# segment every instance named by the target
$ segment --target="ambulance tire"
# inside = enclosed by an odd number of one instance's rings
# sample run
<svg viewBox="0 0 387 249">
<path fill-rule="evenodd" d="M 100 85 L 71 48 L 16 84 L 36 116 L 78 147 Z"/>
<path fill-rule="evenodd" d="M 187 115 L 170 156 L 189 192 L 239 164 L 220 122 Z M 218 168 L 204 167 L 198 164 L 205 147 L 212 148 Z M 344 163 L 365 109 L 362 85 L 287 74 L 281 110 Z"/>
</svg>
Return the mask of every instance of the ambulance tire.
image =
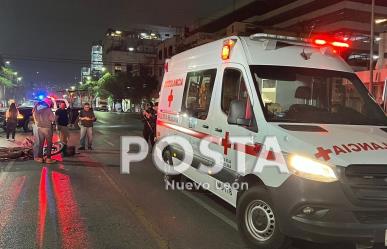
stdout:
<svg viewBox="0 0 387 249">
<path fill-rule="evenodd" d="M 259 249 L 288 249 L 291 245 L 291 240 L 279 231 L 279 222 L 275 215 L 275 211 L 273 207 L 269 193 L 263 186 L 254 186 L 245 191 L 238 202 L 237 209 L 237 220 L 240 233 L 243 239 L 250 248 Z"/>
<path fill-rule="evenodd" d="M 165 149 L 162 154 L 164 162 L 168 163 L 169 165 L 173 165 L 173 161 L 172 154 L 169 148 L 165 148 Z M 174 182 L 176 183 L 181 182 L 182 178 L 182 176 L 180 175 L 169 175 L 165 174 L 164 177 L 164 181 L 165 183 L 169 182 L 170 183 Z"/>
</svg>

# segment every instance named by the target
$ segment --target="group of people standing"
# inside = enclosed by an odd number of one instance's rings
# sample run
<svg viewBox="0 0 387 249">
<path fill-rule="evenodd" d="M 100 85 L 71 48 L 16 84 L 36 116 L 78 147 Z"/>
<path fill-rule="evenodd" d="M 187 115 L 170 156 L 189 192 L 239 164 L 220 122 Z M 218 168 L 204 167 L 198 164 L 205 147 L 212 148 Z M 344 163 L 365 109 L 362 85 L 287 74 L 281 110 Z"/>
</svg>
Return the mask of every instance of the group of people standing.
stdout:
<svg viewBox="0 0 387 249">
<path fill-rule="evenodd" d="M 67 146 L 70 135 L 68 127 L 69 123 L 69 114 L 65 103 L 61 103 L 59 107 L 54 114 L 51 109 L 52 105 L 51 99 L 47 98 L 43 101 L 37 103 L 33 109 L 35 143 L 34 148 L 34 160 L 39 163 L 55 163 L 56 161 L 50 157 L 52 149 L 54 127 L 56 124 L 56 128 L 59 134 L 59 140 L 64 144 L 62 155 L 67 156 Z M 90 108 L 90 104 L 86 103 L 83 108 L 79 113 L 79 117 L 81 133 L 80 142 L 81 146 L 78 150 L 85 150 L 85 142 L 87 137 L 88 144 L 88 148 L 92 150 L 92 130 L 93 124 L 96 120 L 93 110 Z M 47 148 L 46 158 L 44 158 L 43 151 L 45 144 Z"/>
<path fill-rule="evenodd" d="M 66 156 L 67 146 L 70 136 L 69 127 L 69 113 L 66 104 L 63 102 L 54 114 L 52 111 L 52 100 L 47 98 L 37 103 L 32 110 L 34 123 L 33 132 L 35 138 L 34 147 L 34 160 L 39 163 L 55 163 L 56 161 L 51 158 L 51 154 L 53 142 L 54 126 L 57 129 L 60 141 L 64 144 L 63 155 Z M 95 115 L 89 103 L 85 103 L 79 113 L 80 139 L 80 146 L 78 150 L 86 150 L 86 145 L 89 150 L 93 149 L 92 145 L 93 137 L 93 124 L 96 120 Z M 154 105 L 151 101 L 144 109 L 142 113 L 142 116 L 144 124 L 143 135 L 146 141 L 150 143 L 153 148 L 156 138 L 156 126 L 158 106 L 157 101 Z M 17 125 L 19 113 L 15 104 L 16 103 L 12 103 L 6 113 L 6 128 L 7 140 L 10 140 L 10 136 L 12 136 L 12 140 L 15 140 L 15 133 Z M 46 146 L 46 155 L 44 155 L 44 146 Z"/>
</svg>

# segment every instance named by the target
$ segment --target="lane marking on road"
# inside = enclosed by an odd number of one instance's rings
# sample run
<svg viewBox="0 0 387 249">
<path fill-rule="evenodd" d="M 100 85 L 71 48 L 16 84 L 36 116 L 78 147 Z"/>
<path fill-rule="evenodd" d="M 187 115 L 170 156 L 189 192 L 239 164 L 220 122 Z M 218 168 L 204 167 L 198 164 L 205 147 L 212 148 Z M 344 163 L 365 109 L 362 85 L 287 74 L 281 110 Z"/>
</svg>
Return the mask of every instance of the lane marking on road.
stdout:
<svg viewBox="0 0 387 249">
<path fill-rule="evenodd" d="M 147 219 L 145 214 L 142 209 L 138 207 L 128 198 L 129 194 L 126 191 L 119 187 L 119 186 L 108 174 L 101 166 L 100 168 L 101 171 L 115 190 L 124 197 L 123 199 L 130 210 L 136 217 L 141 223 L 146 230 L 150 235 L 156 242 L 161 249 L 169 249 L 169 245 L 168 241 L 161 236 L 156 230 L 155 226 L 150 222 Z"/>
<path fill-rule="evenodd" d="M 203 201 L 191 194 L 185 191 L 181 191 L 182 193 L 196 203 L 201 206 L 209 212 L 217 217 L 227 224 L 231 226 L 233 229 L 238 230 L 237 224 L 232 220 L 221 213 L 214 208 L 207 204 Z"/>
<path fill-rule="evenodd" d="M 108 122 L 101 119 L 98 119 L 97 123 L 108 124 Z"/>
<path fill-rule="evenodd" d="M 7 177 L 8 173 L 13 165 L 15 164 L 15 161 L 13 160 L 11 161 L 10 161 L 0 173 L 0 182 L 3 182 L 6 177 Z"/>
<path fill-rule="evenodd" d="M 112 177 L 104 169 L 105 165 L 103 163 L 96 161 L 90 155 L 84 154 L 88 161 L 92 161 L 99 166 L 95 166 L 100 169 L 101 173 L 104 175 L 108 182 L 113 188 L 119 194 L 123 197 L 122 199 L 124 203 L 128 208 L 131 213 L 137 218 L 140 223 L 150 236 L 156 243 L 160 249 L 169 249 L 169 242 L 158 232 L 156 227 L 147 219 L 145 214 L 143 210 L 137 206 L 131 201 L 129 197 L 130 195 L 114 181 Z"/>
<path fill-rule="evenodd" d="M 125 124 L 121 125 L 110 125 L 106 123 L 107 124 L 97 124 L 93 127 L 102 128 L 132 128 L 133 126 L 134 125 L 129 125 Z"/>
<path fill-rule="evenodd" d="M 104 138 L 104 142 L 108 144 L 113 147 L 116 147 L 114 146 L 116 145 L 111 142 L 105 139 Z"/>
</svg>

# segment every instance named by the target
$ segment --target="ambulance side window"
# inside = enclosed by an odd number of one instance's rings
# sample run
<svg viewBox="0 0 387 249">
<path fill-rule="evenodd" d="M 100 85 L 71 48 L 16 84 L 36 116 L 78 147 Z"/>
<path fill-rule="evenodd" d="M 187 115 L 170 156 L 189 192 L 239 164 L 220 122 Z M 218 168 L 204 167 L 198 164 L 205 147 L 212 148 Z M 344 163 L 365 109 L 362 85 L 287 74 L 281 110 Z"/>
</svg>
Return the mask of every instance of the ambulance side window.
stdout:
<svg viewBox="0 0 387 249">
<path fill-rule="evenodd" d="M 236 69 L 232 69 L 228 68 L 230 69 L 225 69 L 223 78 L 222 89 L 222 94 L 221 107 L 223 112 L 228 115 L 231 102 L 234 100 L 238 100 L 246 102 L 246 114 L 245 118 L 251 121 L 250 126 L 245 128 L 256 131 L 258 130 L 251 103 L 246 86 L 245 80 L 244 80 L 242 72 Z"/>
<path fill-rule="evenodd" d="M 211 100 L 212 92 L 216 75 L 216 69 L 212 69 L 210 70 L 200 71 L 188 73 L 186 82 L 185 87 L 182 110 L 186 112 L 190 117 L 194 117 L 199 119 L 206 120 L 208 113 Z"/>
</svg>

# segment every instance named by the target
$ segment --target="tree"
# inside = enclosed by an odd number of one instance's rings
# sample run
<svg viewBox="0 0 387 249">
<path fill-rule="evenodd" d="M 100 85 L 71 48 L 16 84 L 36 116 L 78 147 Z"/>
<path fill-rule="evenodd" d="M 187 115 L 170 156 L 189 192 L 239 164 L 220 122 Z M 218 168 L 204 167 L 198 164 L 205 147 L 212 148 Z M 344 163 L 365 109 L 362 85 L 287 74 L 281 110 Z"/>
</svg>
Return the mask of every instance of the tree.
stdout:
<svg viewBox="0 0 387 249">
<path fill-rule="evenodd" d="M 158 89 L 157 90 L 158 83 L 157 79 L 153 77 L 149 76 L 146 76 L 140 75 L 138 76 L 134 76 L 130 77 L 129 82 L 129 95 L 133 102 L 137 103 L 141 102 L 142 99 L 148 99 L 152 96 L 156 94 Z"/>
<path fill-rule="evenodd" d="M 116 75 L 106 74 L 100 79 L 100 85 L 102 92 L 105 91 L 110 94 L 110 95 L 114 101 L 115 102 L 121 101 L 124 99 L 129 97 L 128 90 L 129 84 L 129 80 L 126 73 L 120 73 Z"/>
<path fill-rule="evenodd" d="M 106 85 L 108 81 L 111 81 L 113 76 L 108 72 L 109 73 L 105 73 L 98 81 L 97 84 L 94 85 L 93 90 L 96 94 L 96 96 L 98 96 L 102 98 L 106 98 L 111 97 L 112 93 L 111 93 L 104 88 L 104 85 Z"/>
<path fill-rule="evenodd" d="M 103 98 L 111 97 L 114 102 L 119 102 L 126 98 L 131 99 L 132 103 L 141 103 L 141 100 L 145 98 L 148 99 L 154 95 L 158 93 L 157 85 L 158 87 L 158 82 L 156 78 L 149 76 L 131 76 L 123 72 L 115 75 L 109 73 L 105 73 L 98 81 L 89 80 L 81 86 L 83 90 L 90 90 L 96 96 Z"/>
<path fill-rule="evenodd" d="M 16 81 L 16 78 L 14 74 L 14 71 L 9 68 L 3 67 L 2 67 L 0 71 L 0 84 L 5 86 L 7 87 L 11 87 L 13 86 L 15 81 Z"/>
<path fill-rule="evenodd" d="M 15 72 L 11 69 L 6 67 L 6 64 L 2 56 L 0 54 L 0 85 L 7 87 L 9 87 L 13 86 L 15 81 L 16 81 Z"/>
</svg>

